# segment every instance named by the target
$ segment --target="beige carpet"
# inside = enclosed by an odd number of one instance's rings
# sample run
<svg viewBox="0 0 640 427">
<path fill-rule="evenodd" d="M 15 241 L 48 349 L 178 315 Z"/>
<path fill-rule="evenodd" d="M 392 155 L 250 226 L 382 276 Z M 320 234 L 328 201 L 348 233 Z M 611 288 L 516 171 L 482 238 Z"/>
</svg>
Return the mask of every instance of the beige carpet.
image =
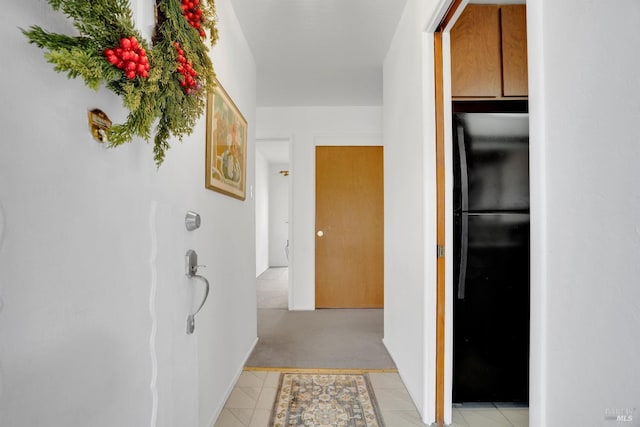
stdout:
<svg viewBox="0 0 640 427">
<path fill-rule="evenodd" d="M 258 309 L 258 342 L 246 365 L 250 367 L 281 368 L 320 368 L 376 370 L 381 369 L 394 369 L 395 365 L 382 343 L 383 333 L 383 309 L 341 309 L 337 310 L 327 309 L 312 311 L 294 311 L 271 309 Z"/>
<path fill-rule="evenodd" d="M 282 373 L 280 379 L 269 426 L 276 427 L 309 426 L 356 427 L 383 427 L 383 423 L 379 413 L 375 396 L 367 375 L 363 374 Z"/>
<path fill-rule="evenodd" d="M 288 267 L 271 267 L 256 278 L 257 304 L 258 309 L 269 308 L 288 309 Z"/>
</svg>

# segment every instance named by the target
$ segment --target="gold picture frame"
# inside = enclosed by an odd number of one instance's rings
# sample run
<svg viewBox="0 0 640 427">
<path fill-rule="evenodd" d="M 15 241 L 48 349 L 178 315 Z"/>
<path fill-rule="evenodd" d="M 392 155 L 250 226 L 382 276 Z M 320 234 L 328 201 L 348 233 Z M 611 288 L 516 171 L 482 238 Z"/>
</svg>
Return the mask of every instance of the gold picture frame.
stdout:
<svg viewBox="0 0 640 427">
<path fill-rule="evenodd" d="M 205 187 L 210 189 L 241 200 L 246 200 L 246 192 L 247 132 L 248 128 L 247 121 L 217 79 L 214 92 L 207 93 L 206 131 L 206 142 Z"/>
</svg>

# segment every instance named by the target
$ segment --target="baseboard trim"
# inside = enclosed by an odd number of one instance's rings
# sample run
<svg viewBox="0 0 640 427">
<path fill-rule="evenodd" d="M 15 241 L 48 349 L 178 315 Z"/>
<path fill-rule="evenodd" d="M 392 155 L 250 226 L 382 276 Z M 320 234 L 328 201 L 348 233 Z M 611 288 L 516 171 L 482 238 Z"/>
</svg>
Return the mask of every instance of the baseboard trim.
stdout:
<svg viewBox="0 0 640 427">
<path fill-rule="evenodd" d="M 226 403 L 233 390 L 239 379 L 241 374 L 245 370 L 244 367 L 258 342 L 259 338 L 257 336 L 253 343 L 250 347 L 243 360 L 239 368 L 236 372 L 231 382 L 226 391 L 223 399 L 220 405 L 214 412 L 208 424 L 209 427 L 214 427 L 216 422 L 225 406 Z"/>
<path fill-rule="evenodd" d="M 427 425 L 432 425 L 430 421 L 425 420 L 425 414 L 421 410 L 417 403 L 418 402 L 416 398 L 410 389 L 406 386 L 407 382 L 404 378 L 402 372 L 398 371 L 398 374 L 414 404 L 423 423 Z M 387 350 L 392 360 L 397 367 L 398 365 L 393 353 L 387 344 L 383 337 L 382 342 Z"/>
</svg>

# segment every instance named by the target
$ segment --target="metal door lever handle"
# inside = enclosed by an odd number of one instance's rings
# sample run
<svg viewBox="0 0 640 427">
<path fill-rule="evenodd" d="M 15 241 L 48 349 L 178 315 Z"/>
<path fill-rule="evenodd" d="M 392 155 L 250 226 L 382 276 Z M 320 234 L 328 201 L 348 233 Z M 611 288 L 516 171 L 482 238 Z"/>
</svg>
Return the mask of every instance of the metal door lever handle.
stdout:
<svg viewBox="0 0 640 427">
<path fill-rule="evenodd" d="M 193 278 L 197 278 L 205 282 L 205 293 L 202 301 L 199 306 L 194 313 L 190 314 L 187 319 L 187 334 L 193 334 L 195 327 L 195 317 L 203 307 L 207 299 L 210 290 L 210 286 L 208 280 L 204 277 L 200 275 L 195 274 L 187 276 Z"/>
</svg>

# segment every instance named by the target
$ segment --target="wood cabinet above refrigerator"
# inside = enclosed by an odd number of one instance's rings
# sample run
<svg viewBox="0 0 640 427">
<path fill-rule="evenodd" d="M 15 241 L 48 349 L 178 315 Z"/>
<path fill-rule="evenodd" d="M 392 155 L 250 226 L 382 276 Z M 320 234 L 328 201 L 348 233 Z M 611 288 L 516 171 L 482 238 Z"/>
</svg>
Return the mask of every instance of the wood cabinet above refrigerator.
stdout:
<svg viewBox="0 0 640 427">
<path fill-rule="evenodd" d="M 502 5 L 470 4 L 465 9 L 451 31 L 451 63 L 452 97 L 459 99 L 503 99 L 526 98 L 528 94 L 527 79 L 526 5 Z"/>
</svg>

